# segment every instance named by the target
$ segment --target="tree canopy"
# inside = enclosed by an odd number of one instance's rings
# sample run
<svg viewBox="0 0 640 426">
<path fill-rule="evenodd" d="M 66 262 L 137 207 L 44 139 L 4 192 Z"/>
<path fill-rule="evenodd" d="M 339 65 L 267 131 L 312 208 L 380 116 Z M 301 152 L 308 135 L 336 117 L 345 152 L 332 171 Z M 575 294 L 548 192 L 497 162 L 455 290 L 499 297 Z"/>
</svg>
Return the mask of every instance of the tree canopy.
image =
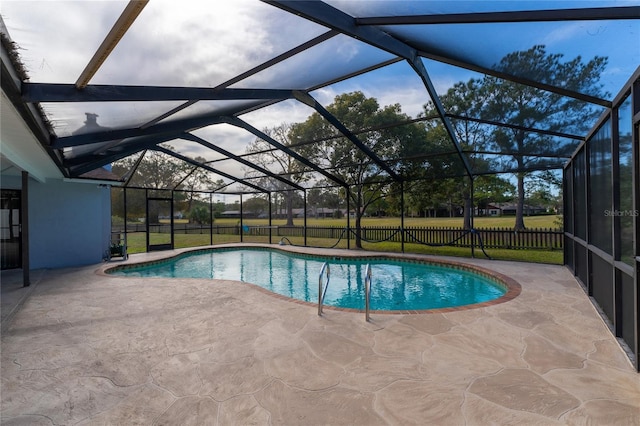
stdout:
<svg viewBox="0 0 640 426">
<path fill-rule="evenodd" d="M 488 75 L 456 84 L 439 97 L 452 126 L 448 129 L 433 102 L 427 102 L 419 117 L 413 118 L 403 112 L 399 104 L 380 106 L 377 100 L 358 91 L 337 95 L 324 113 L 320 107 L 302 123 L 282 123 L 262 132 L 334 176 L 347 185 L 336 189 L 336 183 L 309 177 L 308 166 L 258 136 L 249 146 L 244 157 L 256 167 L 245 167 L 245 177 L 285 198 L 288 223 L 293 224 L 293 206 L 301 197 L 294 188 L 305 183 L 315 190 L 308 191 L 309 202 L 345 207 L 337 198 L 348 199 L 350 209 L 356 220 L 356 246 L 361 247 L 360 222 L 365 214 L 384 210 L 396 213 L 411 211 L 426 214 L 448 205 L 451 212 L 463 209 L 467 228 L 474 201 L 480 206 L 517 197 L 516 229 L 524 228 L 523 209 L 528 187 L 531 199 L 550 204 L 552 194 L 540 186 L 524 184 L 526 179 L 538 181 L 554 176 L 544 171 L 558 168 L 573 148 L 570 134 L 583 134 L 589 118 L 600 112 L 601 107 L 571 97 Z M 607 62 L 606 58 L 596 57 L 585 63 L 580 56 L 567 60 L 560 54 L 548 53 L 544 46 L 534 46 L 530 49 L 508 54 L 495 66 L 500 73 L 518 75 L 573 92 L 604 98 L 599 80 Z M 122 175 L 136 170 L 129 183 L 133 186 L 191 191 L 203 188 L 211 191 L 224 186 L 224 181 L 214 182 L 206 170 L 151 149 L 140 158 L 128 158 L 114 163 L 113 171 Z M 466 157 L 475 177 L 469 180 L 460 152 Z M 513 173 L 517 187 L 499 173 Z M 192 210 L 193 198 L 185 195 L 186 210 Z M 207 164 L 204 158 L 195 158 L 196 163 Z M 457 144 L 450 137 L 454 134 Z"/>
<path fill-rule="evenodd" d="M 189 214 L 194 207 L 198 197 L 197 190 L 212 190 L 223 185 L 222 179 L 214 180 L 206 170 L 199 167 L 177 159 L 161 152 L 151 150 L 144 152 L 138 156 L 127 157 L 112 164 L 112 173 L 129 179 L 129 185 L 133 187 L 146 188 L 157 190 L 178 190 L 173 197 L 179 209 Z M 139 217 L 144 215 L 145 209 L 144 192 L 132 191 L 127 199 L 128 207 L 128 213 Z M 194 161 L 200 163 L 206 163 L 205 159 L 197 156 Z M 119 200 L 113 200 L 118 205 Z"/>
<path fill-rule="evenodd" d="M 305 181 L 309 180 L 308 174 L 303 173 L 305 166 L 288 154 L 281 150 L 275 148 L 268 142 L 260 138 L 256 138 L 246 149 L 247 154 L 252 154 L 249 158 L 255 164 L 290 181 L 298 184 Z M 293 223 L 293 197 L 294 192 L 289 185 L 284 182 L 268 177 L 263 177 L 258 180 L 259 185 L 265 188 L 269 188 L 275 191 L 284 191 L 286 207 L 287 225 L 292 227 Z M 263 129 L 263 133 L 285 146 L 290 147 L 292 143 L 291 139 L 292 125 L 288 123 L 282 123 L 271 128 L 267 128 Z M 296 147 L 299 152 L 308 156 L 313 154 L 308 146 Z M 249 177 L 260 174 L 257 170 L 248 168 L 245 173 L 245 177 Z"/>
<path fill-rule="evenodd" d="M 533 171 L 559 168 L 559 158 L 570 156 L 573 146 L 561 137 L 552 135 L 548 132 L 561 132 L 567 134 L 582 134 L 589 119 L 601 112 L 601 107 L 570 97 L 488 75 L 481 79 L 472 79 L 467 82 L 454 85 L 441 99 L 449 113 L 460 117 L 451 119 L 455 132 L 468 156 L 475 173 L 482 173 L 483 163 L 493 170 L 515 171 L 517 183 L 517 209 L 515 229 L 524 229 L 523 207 L 526 196 L 525 179 Z M 524 75 L 531 79 L 578 93 L 604 97 L 599 79 L 607 63 L 607 58 L 596 57 L 585 63 L 580 56 L 566 61 L 562 54 L 548 53 L 545 46 L 539 45 L 524 51 L 513 52 L 505 56 L 496 67 L 498 71 L 514 75 Z M 425 107 L 425 116 L 433 115 L 433 105 L 428 103 Z M 538 174 L 537 179 L 544 178 L 544 174 Z M 461 118 L 468 117 L 473 120 L 466 120 Z"/>
<path fill-rule="evenodd" d="M 576 99 L 490 76 L 483 78 L 480 102 L 484 105 L 481 114 L 483 118 L 511 124 L 518 127 L 496 127 L 492 132 L 492 140 L 488 141 L 488 145 L 497 149 L 511 157 L 517 166 L 518 198 L 515 229 L 524 229 L 523 208 L 525 197 L 525 178 L 529 169 L 545 169 L 548 158 L 540 157 L 540 153 L 571 155 L 565 150 L 572 145 L 563 145 L 558 139 L 548 135 L 524 130 L 523 128 L 534 128 L 569 133 L 583 133 L 587 124 L 593 116 L 600 113 L 600 108 Z M 545 46 L 538 45 L 526 51 L 516 52 L 506 55 L 497 66 L 499 70 L 511 73 L 526 70 L 525 74 L 543 83 L 550 84 L 580 93 L 603 97 L 602 88 L 599 79 L 607 63 L 607 58 L 596 57 L 584 64 L 580 56 L 568 61 L 563 61 L 563 55 L 547 53 Z"/>
<path fill-rule="evenodd" d="M 391 189 L 389 171 L 382 168 L 376 159 L 389 160 L 393 164 L 395 159 L 404 156 L 426 142 L 426 132 L 421 125 L 411 122 L 410 117 L 402 112 L 399 104 L 380 107 L 376 99 L 366 97 L 361 91 L 338 95 L 326 110 L 355 134 L 368 153 L 345 135 L 337 136 L 336 128 L 317 112 L 312 114 L 305 122 L 294 124 L 291 129 L 290 139 L 294 144 L 312 140 L 320 141 L 308 148 L 307 154 L 316 162 L 349 185 L 346 195 L 351 200 L 351 208 L 355 214 L 356 246 L 361 248 L 361 219 L 369 207 L 389 193 Z M 391 171 L 398 173 L 403 172 L 398 161 Z M 401 126 L 389 126 L 389 124 L 410 122 Z"/>
</svg>

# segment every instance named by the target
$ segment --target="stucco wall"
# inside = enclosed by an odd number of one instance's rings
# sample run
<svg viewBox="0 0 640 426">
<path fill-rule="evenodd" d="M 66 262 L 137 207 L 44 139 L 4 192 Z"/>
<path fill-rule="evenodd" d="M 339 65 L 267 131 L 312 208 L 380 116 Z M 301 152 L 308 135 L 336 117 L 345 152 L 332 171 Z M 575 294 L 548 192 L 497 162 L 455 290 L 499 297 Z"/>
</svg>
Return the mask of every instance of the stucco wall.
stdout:
<svg viewBox="0 0 640 426">
<path fill-rule="evenodd" d="M 81 183 L 67 182 L 60 180 L 48 179 L 45 184 L 34 180 L 29 180 L 30 265 L 31 269 L 46 268 L 55 268 L 100 263 L 110 240 L 110 192 L 108 188 L 99 186 L 95 183 Z M 2 188 L 20 189 L 21 185 L 20 178 L 2 176 Z"/>
</svg>

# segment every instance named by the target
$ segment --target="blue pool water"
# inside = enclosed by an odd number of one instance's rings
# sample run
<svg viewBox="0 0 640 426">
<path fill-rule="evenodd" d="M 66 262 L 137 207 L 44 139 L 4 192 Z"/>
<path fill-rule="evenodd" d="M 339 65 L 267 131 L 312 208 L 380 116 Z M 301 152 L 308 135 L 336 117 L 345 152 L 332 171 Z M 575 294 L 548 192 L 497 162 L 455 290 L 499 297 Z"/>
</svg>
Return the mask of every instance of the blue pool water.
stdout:
<svg viewBox="0 0 640 426">
<path fill-rule="evenodd" d="M 325 298 L 325 305 L 347 308 L 364 309 L 364 277 L 367 263 L 371 265 L 372 273 L 371 310 L 421 310 L 460 306 L 483 302 L 498 298 L 506 292 L 505 288 L 484 277 L 469 271 L 454 269 L 446 266 L 387 259 L 324 258 L 288 253 L 276 250 L 239 248 L 235 249 L 218 249 L 207 252 L 199 252 L 185 255 L 159 263 L 114 270 L 110 273 L 123 276 L 194 278 L 234 280 L 255 284 L 275 293 L 300 300 L 316 303 L 318 299 L 318 281 L 320 270 L 324 262 L 330 263 L 330 282 Z"/>
</svg>

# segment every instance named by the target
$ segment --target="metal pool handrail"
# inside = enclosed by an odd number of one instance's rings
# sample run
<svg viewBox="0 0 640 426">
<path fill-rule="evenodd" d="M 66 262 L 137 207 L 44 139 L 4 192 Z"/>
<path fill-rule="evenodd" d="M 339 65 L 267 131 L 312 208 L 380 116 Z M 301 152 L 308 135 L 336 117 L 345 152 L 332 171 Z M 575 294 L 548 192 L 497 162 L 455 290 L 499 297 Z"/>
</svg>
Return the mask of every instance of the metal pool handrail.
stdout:
<svg viewBox="0 0 640 426">
<path fill-rule="evenodd" d="M 366 267 L 364 288 L 365 292 L 365 319 L 368 323 L 370 320 L 370 296 L 371 292 L 372 274 L 371 267 L 368 263 Z"/>
<path fill-rule="evenodd" d="M 321 316 L 322 314 L 322 309 L 325 295 L 329 284 L 330 278 L 330 265 L 326 262 L 322 265 L 319 276 L 318 299 L 318 315 Z M 323 289 L 323 276 L 326 276 L 326 282 Z"/>
</svg>

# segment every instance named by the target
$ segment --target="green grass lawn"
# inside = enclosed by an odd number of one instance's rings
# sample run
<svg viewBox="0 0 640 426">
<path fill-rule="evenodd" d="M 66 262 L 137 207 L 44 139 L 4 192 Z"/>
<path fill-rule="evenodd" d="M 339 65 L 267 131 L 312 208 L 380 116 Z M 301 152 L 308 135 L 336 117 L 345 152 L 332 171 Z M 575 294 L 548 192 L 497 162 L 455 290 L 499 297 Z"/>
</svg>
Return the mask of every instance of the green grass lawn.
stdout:
<svg viewBox="0 0 640 426">
<path fill-rule="evenodd" d="M 453 218 L 440 218 L 405 218 L 404 222 L 406 227 L 439 227 L 443 228 L 452 227 L 463 227 L 463 218 L 459 217 Z M 515 217 L 511 216 L 504 216 L 502 217 L 480 217 L 474 218 L 474 227 L 479 228 L 499 227 L 502 228 L 513 228 L 515 224 Z M 556 222 L 560 216 L 552 215 L 544 215 L 542 216 L 530 216 L 524 218 L 526 228 L 559 228 Z M 363 226 L 372 226 L 391 227 L 400 226 L 401 220 L 396 217 L 387 217 L 383 218 L 363 218 Z M 307 226 L 346 226 L 347 222 L 346 218 L 340 219 L 327 219 L 307 218 Z M 243 224 L 249 226 L 269 225 L 268 219 L 244 219 Z M 239 223 L 239 219 L 215 219 L 215 224 L 222 225 L 235 225 Z M 274 219 L 271 225 L 286 225 L 286 219 Z M 294 225 L 301 226 L 305 223 L 303 218 L 294 218 Z M 355 220 L 351 218 L 351 226 L 354 226 Z"/>
<path fill-rule="evenodd" d="M 487 254 L 495 259 L 542 263 L 563 264 L 563 254 L 561 250 L 524 250 L 486 249 Z M 471 257 L 471 248 L 455 247 L 435 247 L 405 243 L 405 252 L 446 256 Z M 462 227 L 462 218 L 405 218 L 405 227 Z M 175 248 L 195 247 L 209 245 L 211 241 L 209 234 L 175 234 Z M 512 228 L 515 220 L 513 217 L 475 218 L 475 228 Z M 555 222 L 557 216 L 534 216 L 525 218 L 525 225 L 529 228 L 557 228 Z M 128 237 L 128 253 L 140 253 L 146 251 L 146 233 L 129 233 Z M 400 218 L 364 218 L 363 226 L 375 227 L 373 226 L 390 227 L 400 226 Z M 381 243 L 363 243 L 363 249 L 379 251 L 400 252 L 402 248 L 400 243 L 383 242 Z M 333 226 L 337 227 L 346 226 L 346 219 L 308 219 L 307 226 Z M 240 242 L 240 235 L 225 235 L 213 234 L 213 244 Z M 308 238 L 307 246 L 330 247 L 335 244 L 337 240 L 332 240 L 316 238 Z M 249 219 L 243 221 L 243 225 L 252 226 L 266 226 L 269 222 L 263 219 Z M 263 237 L 243 235 L 243 242 L 250 242 L 269 243 L 268 237 Z M 220 225 L 235 225 L 239 224 L 239 219 L 216 219 L 215 224 Z M 292 244 L 303 245 L 304 241 L 302 237 L 288 237 Z M 347 248 L 347 241 L 342 239 L 336 247 L 341 248 Z M 273 220 L 272 225 L 285 225 L 286 220 Z M 475 257 L 485 257 L 481 250 L 476 249 Z M 303 226 L 303 219 L 296 219 L 293 224 Z M 274 235 L 271 243 L 278 243 L 281 238 Z M 351 240 L 351 248 L 355 247 L 355 241 Z M 351 226 L 355 225 L 352 219 Z"/>
</svg>

